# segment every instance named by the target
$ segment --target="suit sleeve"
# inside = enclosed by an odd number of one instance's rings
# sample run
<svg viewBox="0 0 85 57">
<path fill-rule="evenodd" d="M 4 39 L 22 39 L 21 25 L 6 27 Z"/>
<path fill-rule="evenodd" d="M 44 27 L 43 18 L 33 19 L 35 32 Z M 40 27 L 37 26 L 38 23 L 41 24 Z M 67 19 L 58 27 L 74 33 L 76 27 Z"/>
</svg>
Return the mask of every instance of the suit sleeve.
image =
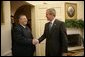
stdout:
<svg viewBox="0 0 85 57">
<path fill-rule="evenodd" d="M 39 41 L 39 43 L 45 39 L 46 37 L 46 25 L 45 23 L 45 27 L 43 35 L 38 39 Z"/>
<path fill-rule="evenodd" d="M 60 26 L 60 36 L 61 34 L 60 39 L 61 45 L 61 49 L 63 53 L 67 53 L 68 49 L 68 43 L 66 30 L 64 22 L 62 22 Z"/>
<path fill-rule="evenodd" d="M 19 44 L 27 45 L 32 44 L 32 39 L 28 39 L 27 37 L 27 39 L 21 34 L 23 33 L 20 29 L 16 27 L 16 28 L 13 29 L 13 41 Z"/>
</svg>

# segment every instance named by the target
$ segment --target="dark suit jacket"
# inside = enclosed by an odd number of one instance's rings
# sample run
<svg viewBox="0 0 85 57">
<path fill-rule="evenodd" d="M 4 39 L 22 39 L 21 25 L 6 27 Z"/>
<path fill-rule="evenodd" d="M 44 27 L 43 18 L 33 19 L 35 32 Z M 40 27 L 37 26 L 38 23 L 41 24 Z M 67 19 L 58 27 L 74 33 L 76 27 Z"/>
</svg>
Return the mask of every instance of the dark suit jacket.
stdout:
<svg viewBox="0 0 85 57">
<path fill-rule="evenodd" d="M 34 52 L 35 48 L 35 47 L 32 43 L 32 39 L 33 39 L 30 29 L 28 27 L 24 28 L 23 26 L 19 25 L 15 26 L 12 30 L 12 52 L 14 56 L 32 56 Z"/>
<path fill-rule="evenodd" d="M 46 56 L 61 56 L 63 52 L 64 53 L 67 52 L 67 36 L 65 27 L 64 22 L 60 21 L 56 19 L 54 22 L 50 32 L 49 31 L 49 22 L 45 24 L 45 27 L 44 34 L 38 39 L 39 41 L 40 42 L 46 38 Z"/>
</svg>

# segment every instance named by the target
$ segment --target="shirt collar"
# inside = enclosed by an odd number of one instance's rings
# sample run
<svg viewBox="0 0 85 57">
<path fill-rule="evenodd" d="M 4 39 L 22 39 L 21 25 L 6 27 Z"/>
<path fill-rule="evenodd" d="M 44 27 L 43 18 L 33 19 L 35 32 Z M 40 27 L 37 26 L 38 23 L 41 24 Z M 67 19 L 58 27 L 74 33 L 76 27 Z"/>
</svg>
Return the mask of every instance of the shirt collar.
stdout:
<svg viewBox="0 0 85 57">
<path fill-rule="evenodd" d="M 22 27 L 26 28 L 26 26 L 23 26 L 25 25 L 20 24 Z"/>
</svg>

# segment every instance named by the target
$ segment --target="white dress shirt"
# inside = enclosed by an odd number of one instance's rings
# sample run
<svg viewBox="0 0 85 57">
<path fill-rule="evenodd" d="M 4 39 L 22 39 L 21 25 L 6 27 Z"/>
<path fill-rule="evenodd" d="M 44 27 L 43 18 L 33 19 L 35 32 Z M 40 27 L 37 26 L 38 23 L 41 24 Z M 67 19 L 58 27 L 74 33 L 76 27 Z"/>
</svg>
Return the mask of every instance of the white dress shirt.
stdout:
<svg viewBox="0 0 85 57">
<path fill-rule="evenodd" d="M 51 21 L 50 22 L 52 23 L 51 27 L 52 27 L 55 20 L 55 18 Z"/>
</svg>

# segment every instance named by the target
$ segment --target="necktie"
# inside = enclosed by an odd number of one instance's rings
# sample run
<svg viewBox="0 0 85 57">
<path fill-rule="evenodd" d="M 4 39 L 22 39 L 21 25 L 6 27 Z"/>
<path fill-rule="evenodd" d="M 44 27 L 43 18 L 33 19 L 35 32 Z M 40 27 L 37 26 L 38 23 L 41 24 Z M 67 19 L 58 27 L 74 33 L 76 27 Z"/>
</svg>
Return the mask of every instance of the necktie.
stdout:
<svg viewBox="0 0 85 57">
<path fill-rule="evenodd" d="M 49 31 L 50 31 L 52 27 L 52 23 L 50 21 L 49 26 Z"/>
</svg>

